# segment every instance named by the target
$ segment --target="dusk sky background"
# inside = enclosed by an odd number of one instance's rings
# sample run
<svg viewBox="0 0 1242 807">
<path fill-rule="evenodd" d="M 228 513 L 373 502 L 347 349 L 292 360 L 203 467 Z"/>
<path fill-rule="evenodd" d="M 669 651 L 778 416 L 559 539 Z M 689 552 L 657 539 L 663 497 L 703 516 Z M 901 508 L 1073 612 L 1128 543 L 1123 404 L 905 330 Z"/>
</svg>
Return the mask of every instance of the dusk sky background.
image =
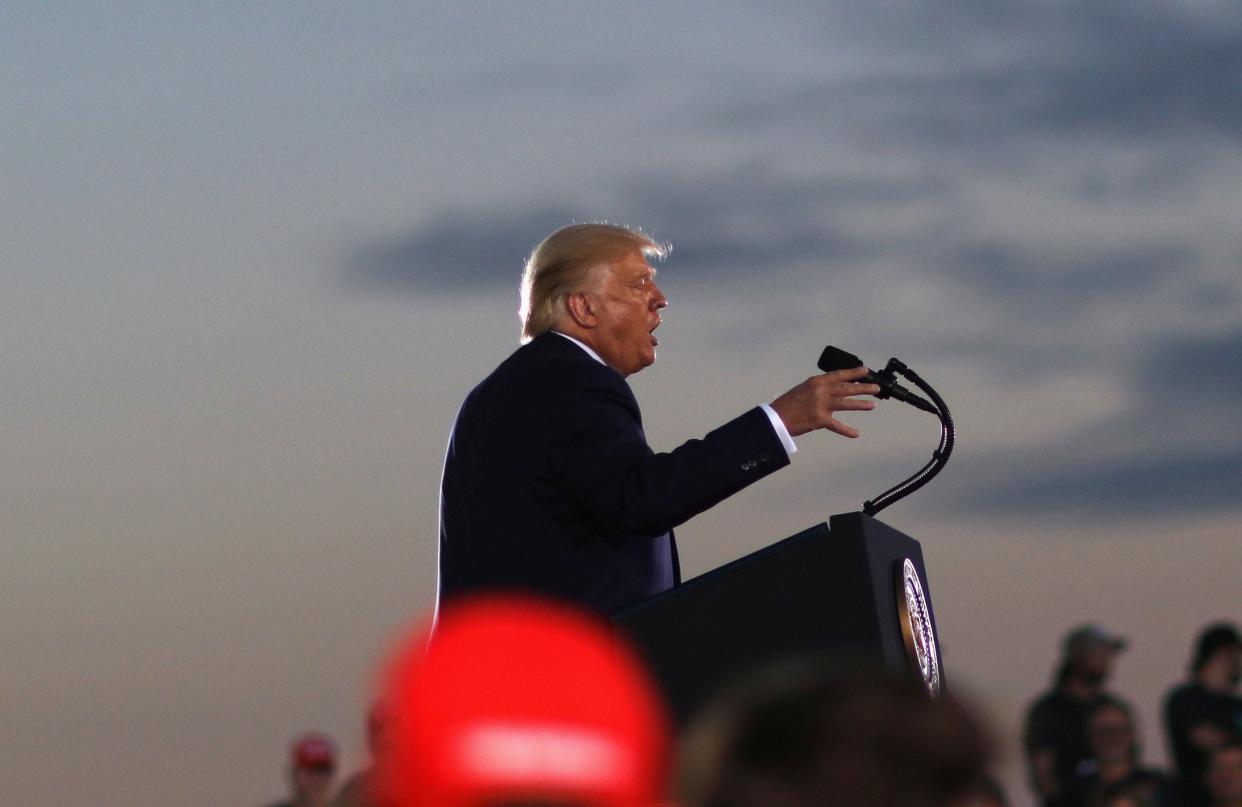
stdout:
<svg viewBox="0 0 1242 807">
<path fill-rule="evenodd" d="M 1194 632 L 1209 620 L 1242 617 L 1242 7 L 1234 0 L 986 0 L 717 3 L 52 3 L 17 0 L 0 9 L 0 674 L 0 800 L 7 804 L 258 804 L 281 795 L 288 739 L 310 727 L 338 737 L 350 768 L 363 762 L 362 720 L 373 668 L 395 636 L 430 608 L 434 596 L 438 481 L 448 428 L 464 394 L 517 346 L 517 285 L 524 256 L 550 230 L 573 221 L 606 220 L 641 227 L 675 247 L 659 273 L 668 298 L 658 364 L 631 379 L 654 447 L 666 451 L 802 381 L 828 342 L 878 365 L 897 355 L 940 390 L 959 424 L 957 452 L 940 478 L 881 518 L 923 542 L 949 682 L 978 705 L 1004 741 L 1000 773 L 1016 806 L 1031 804 L 1016 753 L 1023 706 L 1049 682 L 1064 631 L 1091 619 L 1132 639 L 1114 683 L 1138 707 L 1148 762 L 1166 760 L 1158 700 L 1184 673 Z M 698 574 L 860 504 L 925 463 L 939 436 L 934 418 L 892 402 L 846 418 L 863 436 L 804 435 L 792 465 L 678 530 L 685 571 Z"/>
</svg>

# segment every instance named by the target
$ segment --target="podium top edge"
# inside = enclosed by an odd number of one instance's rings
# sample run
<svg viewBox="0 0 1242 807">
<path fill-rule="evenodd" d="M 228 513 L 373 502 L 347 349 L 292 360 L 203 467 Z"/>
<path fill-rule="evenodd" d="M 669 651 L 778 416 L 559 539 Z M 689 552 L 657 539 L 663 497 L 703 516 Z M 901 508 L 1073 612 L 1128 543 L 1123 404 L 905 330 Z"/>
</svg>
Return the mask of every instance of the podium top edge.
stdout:
<svg viewBox="0 0 1242 807">
<path fill-rule="evenodd" d="M 767 545 L 682 582 L 681 584 L 646 599 L 612 616 L 612 622 L 618 622 L 654 606 L 668 598 L 701 586 L 740 567 L 749 565 L 770 555 L 777 554 L 805 541 L 830 531 L 829 523 L 820 522 L 793 535 Z"/>
</svg>

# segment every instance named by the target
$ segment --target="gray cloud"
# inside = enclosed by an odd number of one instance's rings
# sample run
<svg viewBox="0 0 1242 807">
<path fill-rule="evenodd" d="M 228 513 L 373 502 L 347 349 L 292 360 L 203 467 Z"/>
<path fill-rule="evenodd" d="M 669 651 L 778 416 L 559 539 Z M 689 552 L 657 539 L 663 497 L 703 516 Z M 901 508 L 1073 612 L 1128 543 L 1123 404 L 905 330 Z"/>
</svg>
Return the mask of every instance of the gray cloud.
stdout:
<svg viewBox="0 0 1242 807">
<path fill-rule="evenodd" d="M 437 76 L 421 76 L 402 93 L 399 99 L 403 104 L 424 105 L 438 105 L 487 104 L 516 97 L 550 99 L 576 104 L 600 104 L 641 84 L 640 77 L 618 70 L 614 64 L 587 64 L 571 61 L 557 61 L 547 58 L 516 57 L 496 63 L 489 62 L 472 68 Z"/>
<path fill-rule="evenodd" d="M 1190 382 L 1194 387 L 1193 398 L 1214 400 L 1242 412 L 1242 328 L 1236 328 L 1226 332 L 1201 335 L 1175 335 L 1145 352 L 1141 361 L 1132 369 L 1133 383 L 1137 391 L 1150 395 L 1164 390 L 1173 378 Z"/>
<path fill-rule="evenodd" d="M 1242 508 L 1242 450 L 1195 453 L 1172 457 L 1137 459 L 1128 464 L 1112 461 L 1096 466 L 1053 466 L 993 485 L 980 486 L 979 490 L 959 499 L 957 503 L 978 512 L 1019 516 L 1039 514 L 1050 516 L 1061 514 L 1094 519 L 1111 519 L 1127 516 L 1173 516 L 1235 511 Z"/>
<path fill-rule="evenodd" d="M 1198 335 L 1178 334 L 1135 346 L 1129 366 L 1121 369 L 1127 380 L 1129 405 L 1115 416 L 1070 436 L 1021 451 L 1001 451 L 976 459 L 973 472 L 951 477 L 946 507 L 993 515 L 1028 516 L 1037 513 L 1064 513 L 1077 518 L 1113 519 L 1137 516 L 1173 516 L 1242 510 L 1242 435 L 1236 427 L 1242 399 L 1242 327 L 1223 332 Z"/>
<path fill-rule="evenodd" d="M 1136 336 L 1133 348 L 1114 371 L 1121 375 L 1127 392 L 1125 409 L 1112 418 L 1095 426 L 1088 442 L 1105 446 L 1135 445 L 1142 456 L 1154 454 L 1170 457 L 1193 456 L 1201 452 L 1242 451 L 1242 432 L 1237 427 L 1242 400 L 1242 326 L 1236 325 L 1224 330 L 1200 333 L 1177 333 L 1144 340 Z M 1039 461 L 1043 463 L 1065 458 L 1070 446 L 1055 447 Z M 1137 456 L 1129 462 L 1140 464 L 1147 461 Z M 1074 444 L 1085 442 L 1080 434 L 1073 439 Z"/>
<path fill-rule="evenodd" d="M 967 244 L 953 250 L 944 260 L 943 269 L 947 276 L 982 291 L 998 304 L 1061 320 L 1071 318 L 1103 301 L 1117 301 L 1147 294 L 1196 267 L 1200 259 L 1199 251 L 1189 244 L 1177 242 L 1154 243 L 1117 247 L 1110 246 L 1037 250 L 994 241 Z"/>
<path fill-rule="evenodd" d="M 1242 301 L 1242 294 L 1236 286 L 1220 280 L 1208 279 L 1194 282 L 1187 290 L 1186 297 L 1188 304 L 1201 313 L 1226 312 L 1237 309 Z"/>
<path fill-rule="evenodd" d="M 441 211 L 401 232 L 356 247 L 344 273 L 354 284 L 413 293 L 513 293 L 522 258 L 540 237 L 569 221 L 602 218 L 649 227 L 675 245 L 667 282 L 716 289 L 765 311 L 781 303 L 781 318 L 790 316 L 789 294 L 806 285 L 796 273 L 820 265 L 844 285 L 866 281 L 868 290 L 912 280 L 946 292 L 926 313 L 925 350 L 1027 381 L 1097 367 L 1103 382 L 1130 384 L 1136 401 L 1152 400 L 1148 380 L 1179 377 L 1171 359 L 1197 348 L 1159 341 L 1171 315 L 1185 319 L 1201 311 L 1227 320 L 1240 292 L 1224 280 L 1211 280 L 1212 252 L 1193 221 L 1166 197 L 1163 225 L 1130 240 L 1114 226 L 1121 208 L 1171 187 L 1194 193 L 1213 163 L 1194 147 L 1208 139 L 1242 135 L 1242 105 L 1235 104 L 1242 72 L 1242 14 L 1230 4 L 1211 7 L 1108 0 L 1090 4 L 951 0 L 934 8 L 913 1 L 895 9 L 858 2 L 830 12 L 832 37 L 855 37 L 894 59 L 854 61 L 849 70 L 802 82 L 732 81 L 686 102 L 685 114 L 660 123 L 666 132 L 682 126 L 697 136 L 706 118 L 714 138 L 740 137 L 741 154 L 763 155 L 724 171 L 689 150 L 675 171 L 591 176 L 553 202 Z M 986 506 L 1018 508 L 1031 475 L 1082 461 L 1080 446 L 1093 440 L 1129 443 L 1151 414 L 1132 410 L 1091 426 L 1090 431 L 1003 459 L 1002 468 L 1032 468 Z M 1071 227 L 1056 215 L 1020 239 L 1009 222 L 977 209 L 990 202 L 996 181 L 1029 189 L 1030 209 L 1013 208 L 1008 215 L 1042 215 L 1057 196 L 1073 196 L 1087 224 Z M 1170 464 L 1203 446 L 1219 423 L 1227 383 L 1189 405 L 1185 446 L 1162 446 Z M 558 70 L 531 65 L 514 72 L 505 92 L 568 92 Z M 1074 169 L 1051 176 L 1029 155 L 1028 144 L 1047 141 Z M 1148 454 L 1115 459 L 1118 475 L 1146 479 Z M 1127 334 L 1150 374 L 1131 373 L 1119 343 Z M 1092 317 L 1107 303 L 1110 343 L 1100 346 Z M 822 132 L 823 151 L 787 146 Z M 976 308 L 952 307 L 951 294 L 965 291 Z M 1031 495 L 1049 500 L 1057 490 L 1034 485 Z M 969 321 L 998 323 L 985 338 Z M 787 322 L 765 338 L 787 338 Z M 686 89 L 675 81 L 666 88 L 675 97 Z M 1104 213 L 1096 230 L 1085 216 Z M 761 328 L 746 338 L 765 339 Z"/>
<path fill-rule="evenodd" d="M 518 208 L 512 211 L 497 210 L 485 213 L 446 210 L 408 233 L 355 247 L 345 266 L 347 280 L 383 290 L 406 290 L 418 293 L 438 293 L 500 288 L 516 288 L 525 257 L 543 235 L 574 220 L 574 214 L 565 209 L 547 206 L 528 209 Z"/>
<path fill-rule="evenodd" d="M 998 5 L 961 0 L 947 4 L 853 7 L 845 14 L 833 13 L 832 22 L 874 40 L 879 52 L 900 53 L 909 58 L 877 65 L 848 78 L 810 81 L 785 93 L 744 100 L 704 113 L 710 122 L 755 130 L 773 126 L 814 127 L 843 124 L 861 136 L 963 150 L 978 157 L 1016 137 L 1099 134 L 1141 142 L 1161 141 L 1176 135 L 1242 136 L 1242 106 L 1236 102 L 1242 86 L 1242 12 L 1235 3 L 1189 9 L 1184 4 L 1110 0 L 1095 3 L 1021 2 Z M 912 69 L 909 59 L 918 56 L 926 63 L 924 69 Z"/>
<path fill-rule="evenodd" d="M 470 291 L 514 286 L 523 258 L 544 235 L 572 221 L 606 220 L 657 224 L 656 235 L 673 239 L 678 277 L 737 275 L 760 265 L 775 273 L 808 259 L 824 263 L 879 254 L 900 242 L 900 232 L 884 238 L 852 234 L 841 220 L 843 214 L 890 209 L 945 195 L 945 182 L 933 176 L 890 178 L 849 175 L 792 178 L 770 169 L 753 166 L 707 177 L 653 176 L 620 184 L 602 217 L 582 214 L 600 205 L 541 205 L 529 210 L 500 209 L 443 211 L 408 232 L 355 247 L 346 265 L 346 276 L 365 285 L 425 292 Z"/>
<path fill-rule="evenodd" d="M 858 175 L 792 176 L 757 165 L 735 171 L 699 178 L 663 177 L 637 185 L 629 190 L 630 206 L 659 222 L 662 229 L 676 234 L 678 275 L 713 275 L 751 271 L 757 266 L 765 267 L 765 273 L 778 272 L 807 260 L 825 264 L 877 256 L 901 241 L 901 232 L 894 227 L 884 238 L 858 233 L 850 228 L 846 216 L 875 214 L 932 199 L 947 192 L 945 182 L 934 174 L 898 178 Z"/>
<path fill-rule="evenodd" d="M 679 120 L 751 137 L 756 131 L 853 132 L 869 166 L 900 142 L 917 158 L 904 176 L 881 176 L 870 170 L 791 173 L 761 162 L 722 172 L 698 166 L 691 152 L 680 174 L 593 178 L 585 187 L 606 205 L 570 197 L 526 211 L 518 207 L 443 211 L 403 232 L 352 249 L 346 275 L 365 284 L 423 292 L 511 288 L 521 259 L 540 237 L 565 222 L 599 218 L 654 225 L 658 235 L 673 240 L 678 278 L 742 278 L 757 264 L 770 274 L 809 263 L 848 269 L 878 258 L 919 271 L 940 271 L 949 282 L 967 284 L 1001 307 L 1023 306 L 1064 321 L 1102 299 L 1137 298 L 1158 288 L 1173 272 L 1191 270 L 1202 260 L 1194 246 L 1169 240 L 1119 246 L 1104 237 L 1055 251 L 1030 249 L 997 236 L 973 219 L 966 199 L 978 175 L 973 164 L 1003 159 L 1019 181 L 1042 184 L 1046 177 L 1023 166 L 1021 144 L 1034 135 L 1121 137 L 1140 144 L 1139 157 L 1117 164 L 1087 158 L 1059 190 L 1096 204 L 1183 186 L 1202 165 L 1189 150 L 1158 147 L 1173 133 L 1242 136 L 1242 13 L 1230 4 L 1194 7 L 1132 0 L 990 4 L 979 0 L 951 0 L 933 9 L 917 1 L 881 9 L 860 1 L 826 11 L 822 33 L 874 42 L 878 53 L 900 54 L 831 79 L 816 79 L 773 93 L 770 83 L 741 81 L 702 95 L 699 119 L 690 112 Z M 550 62 L 519 60 L 505 69 L 506 92 L 575 92 L 601 78 L 616 93 L 629 80 L 593 67 L 585 80 Z M 930 212 L 920 228 L 890 214 L 920 205 Z M 971 162 L 966 168 L 936 161 L 947 147 Z M 817 35 L 806 8 L 796 3 L 800 28 Z M 458 81 L 491 86 L 493 76 L 469 74 Z M 1078 155 L 1101 154 L 1099 137 Z M 1219 305 L 1215 293 L 1187 305 Z M 883 226 L 858 228 L 861 218 Z M 470 95 L 456 86 L 446 96 Z"/>
</svg>

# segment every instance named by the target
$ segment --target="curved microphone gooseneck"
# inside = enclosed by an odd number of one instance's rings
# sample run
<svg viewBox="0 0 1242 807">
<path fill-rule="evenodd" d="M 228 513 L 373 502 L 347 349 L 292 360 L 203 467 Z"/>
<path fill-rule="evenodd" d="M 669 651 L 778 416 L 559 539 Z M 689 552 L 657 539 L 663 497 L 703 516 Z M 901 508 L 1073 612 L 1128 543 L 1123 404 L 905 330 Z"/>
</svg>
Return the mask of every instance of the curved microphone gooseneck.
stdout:
<svg viewBox="0 0 1242 807">
<path fill-rule="evenodd" d="M 885 373 L 897 372 L 906 377 L 930 398 L 936 406 L 942 429 L 940 442 L 931 459 L 924 467 L 907 479 L 871 500 L 864 503 L 863 512 L 872 517 L 881 510 L 916 491 L 925 485 L 944 468 L 954 447 L 955 437 L 955 426 L 947 406 L 942 397 L 916 373 L 895 358 L 891 358 L 885 369 Z"/>
<path fill-rule="evenodd" d="M 955 440 L 955 426 L 946 403 L 940 395 L 914 371 L 896 358 L 891 358 L 883 371 L 872 371 L 860 382 L 877 383 L 881 388 L 878 398 L 896 398 L 920 409 L 937 415 L 942 426 L 940 442 L 930 461 L 912 476 L 864 503 L 863 512 L 871 517 L 888 506 L 918 490 L 934 478 L 945 466 L 953 449 Z M 848 352 L 829 346 L 822 352 L 818 365 L 825 372 L 862 366 L 862 361 Z M 931 403 L 896 383 L 895 377 L 898 373 L 905 377 L 931 399 Z"/>
</svg>

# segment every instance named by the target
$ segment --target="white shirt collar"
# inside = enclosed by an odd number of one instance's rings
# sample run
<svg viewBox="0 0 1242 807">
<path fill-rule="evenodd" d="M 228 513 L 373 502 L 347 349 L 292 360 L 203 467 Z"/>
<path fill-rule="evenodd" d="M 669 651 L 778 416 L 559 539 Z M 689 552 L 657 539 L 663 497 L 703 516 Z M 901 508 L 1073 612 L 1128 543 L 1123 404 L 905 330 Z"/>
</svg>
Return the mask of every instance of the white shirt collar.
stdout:
<svg viewBox="0 0 1242 807">
<path fill-rule="evenodd" d="M 590 356 L 602 365 L 607 363 L 590 347 L 581 341 L 573 337 L 558 331 L 551 331 L 554 333 L 576 344 Z"/>
</svg>

